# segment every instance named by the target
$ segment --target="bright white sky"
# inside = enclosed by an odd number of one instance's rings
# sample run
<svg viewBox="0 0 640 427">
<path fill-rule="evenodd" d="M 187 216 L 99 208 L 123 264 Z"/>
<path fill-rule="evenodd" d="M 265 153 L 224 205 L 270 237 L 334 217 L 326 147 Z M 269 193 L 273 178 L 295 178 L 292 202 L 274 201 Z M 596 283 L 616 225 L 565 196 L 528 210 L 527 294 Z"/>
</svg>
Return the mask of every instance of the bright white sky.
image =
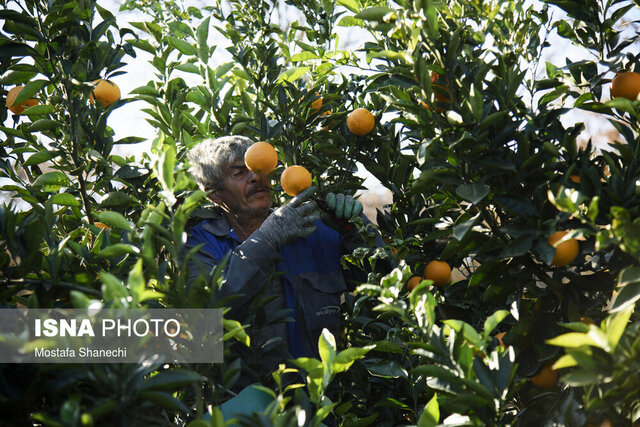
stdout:
<svg viewBox="0 0 640 427">
<path fill-rule="evenodd" d="M 109 117 L 109 125 L 115 130 L 115 139 L 123 138 L 129 136 L 147 137 L 148 141 L 134 146 L 129 145 L 121 146 L 117 149 L 120 155 L 135 155 L 138 160 L 141 152 L 149 152 L 151 141 L 155 136 L 155 129 L 145 121 L 145 114 L 140 110 L 148 106 L 139 101 L 127 104 L 116 110 Z M 134 89 L 145 84 L 153 78 L 154 70 L 149 63 L 150 55 L 138 50 L 138 58 L 124 57 L 127 64 L 123 70 L 128 73 L 112 79 L 117 83 L 125 97 Z M 584 53 L 573 47 L 564 39 L 555 36 L 550 39 L 552 46 L 543 55 L 540 71 L 544 70 L 544 62 L 548 61 L 557 66 L 564 66 L 566 55 L 574 61 L 584 59 Z M 347 28 L 337 27 L 341 48 L 350 49 L 357 49 L 368 36 L 366 31 L 352 27 Z M 119 27 L 130 27 L 127 22 L 149 20 L 143 14 L 135 12 L 118 12 L 122 0 L 101 0 L 100 4 L 110 10 L 116 15 Z M 587 122 L 587 130 L 589 134 L 596 135 L 606 129 L 611 128 L 607 121 L 596 116 L 587 116 L 583 113 L 578 112 L 567 115 L 563 120 L 566 124 L 580 120 Z M 232 60 L 225 49 L 227 41 L 220 37 L 214 29 L 210 33 L 211 42 L 218 45 L 212 67 Z M 375 182 L 367 180 L 366 186 L 377 192 L 382 191 Z M 286 11 L 282 10 L 280 15 L 288 19 Z M 607 87 L 603 94 L 605 99 L 609 96 Z M 203 4 L 192 0 L 189 4 Z M 5 125 L 11 126 L 11 118 Z M 362 176 L 368 176 L 365 170 Z M 555 16 L 559 17 L 559 11 Z"/>
</svg>

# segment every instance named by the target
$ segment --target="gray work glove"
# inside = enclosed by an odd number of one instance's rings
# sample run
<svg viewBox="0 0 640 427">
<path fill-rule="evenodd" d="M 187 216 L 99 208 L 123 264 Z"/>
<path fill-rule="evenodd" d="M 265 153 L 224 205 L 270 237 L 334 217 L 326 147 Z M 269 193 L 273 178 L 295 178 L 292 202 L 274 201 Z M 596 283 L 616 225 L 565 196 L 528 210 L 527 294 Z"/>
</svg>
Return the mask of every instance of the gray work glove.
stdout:
<svg viewBox="0 0 640 427">
<path fill-rule="evenodd" d="M 348 231 L 353 228 L 353 224 L 348 224 L 348 220 L 361 214 L 363 210 L 363 204 L 351 196 L 340 193 L 336 194 L 332 193 L 328 193 L 325 198 L 326 205 L 329 211 L 330 212 L 324 214 L 322 218 L 326 224 L 340 232 Z"/>
<path fill-rule="evenodd" d="M 317 211 L 317 205 L 315 201 L 307 201 L 316 190 L 316 188 L 312 186 L 300 193 L 286 204 L 277 209 L 264 221 L 259 230 L 266 241 L 276 248 L 280 248 L 283 245 L 294 241 L 301 237 L 305 237 L 311 234 L 316 230 L 317 226 L 313 225 L 316 221 L 320 219 L 320 215 Z"/>
</svg>

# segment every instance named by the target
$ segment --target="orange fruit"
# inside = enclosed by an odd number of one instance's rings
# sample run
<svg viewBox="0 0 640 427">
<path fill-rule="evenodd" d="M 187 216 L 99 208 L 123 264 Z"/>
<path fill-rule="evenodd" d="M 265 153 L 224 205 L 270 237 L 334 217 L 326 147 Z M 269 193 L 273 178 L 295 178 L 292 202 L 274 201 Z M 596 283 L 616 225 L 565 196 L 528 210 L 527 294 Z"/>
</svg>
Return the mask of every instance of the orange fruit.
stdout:
<svg viewBox="0 0 640 427">
<path fill-rule="evenodd" d="M 636 100 L 640 91 L 640 74 L 633 72 L 625 72 L 623 73 L 619 73 L 612 81 L 610 90 L 611 98 L 623 97 L 632 100 Z"/>
<path fill-rule="evenodd" d="M 550 388 L 554 387 L 557 383 L 558 374 L 556 370 L 552 369 L 553 361 L 549 361 L 543 366 L 538 373 L 531 377 L 531 381 L 536 387 L 543 388 Z"/>
<path fill-rule="evenodd" d="M 365 108 L 357 108 L 348 115 L 347 120 L 347 126 L 350 131 L 354 134 L 359 136 L 363 136 L 369 134 L 373 129 L 375 125 L 375 118 L 369 110 Z"/>
<path fill-rule="evenodd" d="M 567 231 L 557 231 L 548 237 L 548 244 L 556 248 L 555 253 L 551 264 L 557 266 L 563 266 L 572 262 L 577 256 L 579 252 L 579 245 L 576 239 L 570 239 L 556 246 L 556 242 L 562 239 L 567 233 Z"/>
<path fill-rule="evenodd" d="M 321 116 L 319 117 L 325 117 L 325 119 L 324 119 L 327 124 L 323 127 L 323 130 L 328 130 L 329 128 L 329 116 L 333 113 L 329 110 L 328 110 L 319 115 Z"/>
<path fill-rule="evenodd" d="M 102 105 L 104 109 L 120 98 L 121 94 L 119 87 L 114 83 L 108 80 L 102 79 L 98 79 L 93 82 L 96 86 L 91 94 L 89 98 L 92 103 L 94 102 L 94 96 Z"/>
<path fill-rule="evenodd" d="M 441 80 L 439 73 L 434 73 L 431 75 L 432 91 L 434 94 L 437 104 L 450 104 L 452 101 L 451 95 L 448 89 L 445 85 L 437 82 Z M 430 106 L 424 101 L 422 100 L 418 103 L 427 110 L 431 110 Z M 443 112 L 447 109 L 440 105 L 436 105 L 436 112 Z"/>
<path fill-rule="evenodd" d="M 445 85 L 437 82 L 441 80 L 439 73 L 433 73 L 431 79 L 433 91 L 437 102 L 443 104 L 450 104 L 452 101 L 451 95 L 448 89 Z M 436 109 L 437 112 L 442 112 L 446 109 L 438 105 Z"/>
<path fill-rule="evenodd" d="M 424 278 L 428 280 L 432 280 L 435 286 L 444 286 L 450 282 L 451 272 L 451 268 L 445 261 L 434 260 L 429 262 L 424 271 Z"/>
<path fill-rule="evenodd" d="M 264 175 L 268 174 L 276 167 L 278 160 L 278 155 L 275 149 L 270 143 L 260 141 L 262 142 L 257 142 L 250 146 L 245 153 L 244 160 L 248 169 L 257 174 Z"/>
<path fill-rule="evenodd" d="M 25 87 L 20 85 L 16 86 L 9 90 L 6 97 L 6 106 L 15 114 L 20 114 L 26 109 L 33 106 L 38 105 L 38 101 L 35 99 L 29 99 L 17 105 L 13 105 L 20 91 Z"/>
<path fill-rule="evenodd" d="M 105 230 L 110 228 L 109 226 L 101 222 L 94 222 L 93 225 L 101 229 L 105 229 Z"/>
<path fill-rule="evenodd" d="M 311 104 L 311 114 L 313 114 L 320 110 L 323 104 L 323 99 L 318 92 L 317 94 L 316 92 L 316 96 L 318 96 L 318 98 L 314 100 Z"/>
<path fill-rule="evenodd" d="M 407 282 L 407 286 L 409 290 L 409 291 L 413 291 L 421 282 L 423 279 L 422 277 L 416 276 L 412 276 Z"/>
<path fill-rule="evenodd" d="M 307 169 L 301 166 L 295 165 L 286 168 L 281 175 L 281 184 L 284 191 L 291 196 L 296 196 L 297 194 L 311 186 L 312 182 L 311 175 Z"/>
<path fill-rule="evenodd" d="M 569 178 L 572 182 L 576 183 L 580 183 L 581 181 L 580 176 L 576 174 L 571 174 Z"/>
</svg>

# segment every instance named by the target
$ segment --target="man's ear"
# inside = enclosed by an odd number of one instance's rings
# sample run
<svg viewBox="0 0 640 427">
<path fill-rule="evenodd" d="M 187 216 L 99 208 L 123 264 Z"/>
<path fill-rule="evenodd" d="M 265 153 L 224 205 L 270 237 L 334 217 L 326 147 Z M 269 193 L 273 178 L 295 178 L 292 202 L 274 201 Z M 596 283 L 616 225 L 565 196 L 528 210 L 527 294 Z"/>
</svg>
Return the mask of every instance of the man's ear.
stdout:
<svg viewBox="0 0 640 427">
<path fill-rule="evenodd" d="M 207 195 L 207 196 L 212 202 L 217 204 L 219 201 L 219 190 L 210 188 L 205 188 L 205 191 L 210 191 Z"/>
</svg>

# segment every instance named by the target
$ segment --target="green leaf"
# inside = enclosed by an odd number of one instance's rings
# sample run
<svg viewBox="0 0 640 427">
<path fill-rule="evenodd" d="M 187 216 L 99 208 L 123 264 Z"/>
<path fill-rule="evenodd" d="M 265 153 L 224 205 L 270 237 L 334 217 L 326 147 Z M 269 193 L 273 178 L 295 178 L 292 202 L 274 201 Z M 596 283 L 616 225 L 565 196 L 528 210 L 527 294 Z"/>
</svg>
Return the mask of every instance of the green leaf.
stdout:
<svg viewBox="0 0 640 427">
<path fill-rule="evenodd" d="M 230 319 L 223 319 L 223 325 L 226 332 L 223 337 L 223 340 L 226 341 L 231 338 L 233 338 L 242 343 L 247 347 L 251 346 L 250 345 L 250 337 L 246 334 L 245 329 L 238 321 Z"/>
<path fill-rule="evenodd" d="M 62 193 L 53 195 L 49 200 L 52 203 L 65 206 L 81 206 L 81 202 L 74 196 L 68 193 Z"/>
<path fill-rule="evenodd" d="M 165 392 L 147 390 L 149 391 L 143 391 L 138 394 L 139 398 L 144 400 L 148 400 L 161 406 L 162 407 L 171 411 L 179 411 L 183 413 L 189 413 L 190 411 L 188 407 L 181 401 L 170 394 Z"/>
<path fill-rule="evenodd" d="M 175 148 L 171 145 L 166 144 L 163 148 L 162 154 L 158 160 L 159 171 L 158 178 L 164 190 L 173 192 L 174 186 L 174 172 L 176 161 L 176 155 Z"/>
<path fill-rule="evenodd" d="M 465 322 L 460 320 L 454 319 L 448 319 L 443 321 L 443 323 L 449 326 L 455 331 L 463 336 L 465 340 L 476 347 L 480 347 L 482 341 L 481 337 L 478 333 L 472 326 Z"/>
<path fill-rule="evenodd" d="M 30 156 L 23 164 L 23 166 L 31 166 L 39 164 L 49 160 L 57 156 L 59 154 L 55 151 L 48 150 L 44 150 L 36 153 Z"/>
<path fill-rule="evenodd" d="M 369 61 L 373 58 L 386 59 L 390 61 L 397 61 L 407 65 L 412 63 L 412 58 L 403 52 L 397 52 L 389 50 L 383 50 L 381 51 L 369 51 L 367 54 L 367 60 Z"/>
<path fill-rule="evenodd" d="M 209 60 L 209 49 L 207 43 L 208 35 L 209 33 L 210 17 L 207 18 L 201 22 L 196 31 L 197 38 L 198 44 L 198 55 L 201 61 L 206 64 Z"/>
<path fill-rule="evenodd" d="M 43 87 L 49 83 L 48 81 L 44 80 L 35 80 L 26 84 L 20 91 L 14 102 L 14 105 L 18 105 L 29 99 L 33 98 Z"/>
<path fill-rule="evenodd" d="M 356 18 L 352 16 L 344 16 L 338 21 L 337 26 L 346 27 L 353 27 L 355 26 L 360 27 L 364 25 L 364 21 Z"/>
<path fill-rule="evenodd" d="M 197 382 L 201 382 L 205 380 L 203 376 L 195 372 L 184 369 L 173 369 L 162 371 L 143 382 L 140 386 L 140 390 L 174 390 Z"/>
<path fill-rule="evenodd" d="M 619 311 L 614 315 L 608 316 L 605 321 L 604 327 L 608 342 L 612 349 L 615 349 L 626 328 L 629 321 L 630 317 L 634 310 L 634 305 L 632 304 L 627 307 L 624 311 Z"/>
<path fill-rule="evenodd" d="M 47 119 L 40 119 L 28 126 L 27 130 L 30 132 L 40 132 L 50 130 L 54 130 L 63 126 L 61 123 L 55 120 Z"/>
<path fill-rule="evenodd" d="M 484 333 L 485 337 L 489 336 L 494 329 L 510 314 L 508 310 L 499 310 L 494 313 L 484 321 Z"/>
<path fill-rule="evenodd" d="M 124 216 L 119 213 L 111 211 L 105 211 L 103 212 L 96 213 L 96 218 L 101 222 L 109 226 L 122 229 L 128 231 L 133 231 L 133 224 L 126 220 Z"/>
<path fill-rule="evenodd" d="M 191 56 L 196 54 L 196 50 L 193 45 L 189 43 L 171 36 L 167 36 L 167 40 L 170 45 L 175 48 L 182 53 L 186 55 L 190 55 Z"/>
<path fill-rule="evenodd" d="M 640 298 L 640 267 L 628 267 L 620 272 L 618 286 L 622 287 L 615 297 L 612 304 L 612 308 L 610 309 L 610 313 L 616 313 L 625 310 L 637 302 Z"/>
<path fill-rule="evenodd" d="M 456 188 L 456 194 L 466 200 L 471 202 L 472 204 L 476 204 L 485 198 L 489 193 L 490 189 L 487 185 L 474 183 L 475 184 L 465 184 L 461 185 Z"/>
<path fill-rule="evenodd" d="M 70 181 L 68 177 L 62 172 L 55 171 L 53 172 L 48 172 L 41 175 L 34 181 L 33 186 L 37 188 L 42 186 L 49 189 L 44 191 L 50 191 L 54 188 L 65 187 L 69 185 Z"/>
<path fill-rule="evenodd" d="M 358 0 L 337 0 L 337 3 L 343 6 L 349 10 L 354 13 L 358 13 L 359 9 L 359 5 L 357 1 Z"/>
<path fill-rule="evenodd" d="M 139 248 L 130 244 L 118 243 L 103 248 L 99 251 L 98 256 L 105 258 L 119 257 L 124 255 L 131 254 L 139 254 L 140 252 Z"/>
<path fill-rule="evenodd" d="M 592 334 L 586 333 L 570 332 L 545 341 L 548 344 L 563 347 L 572 348 L 584 346 L 593 346 L 603 348 L 601 340 L 596 340 Z"/>
<path fill-rule="evenodd" d="M 70 293 L 72 304 L 74 308 L 80 308 L 85 309 L 89 307 L 92 302 L 93 301 L 82 292 L 74 290 L 71 290 Z"/>
<path fill-rule="evenodd" d="M 136 202 L 132 197 L 125 193 L 121 191 L 115 191 L 107 194 L 105 198 L 100 202 L 100 208 L 128 207 L 132 205 Z"/>
<path fill-rule="evenodd" d="M 27 70 L 9 70 L 0 77 L 0 84 L 5 85 L 17 84 L 21 84 L 32 79 L 37 75 L 37 71 Z"/>
<path fill-rule="evenodd" d="M 28 108 L 21 114 L 24 115 L 33 116 L 40 115 L 44 115 L 52 113 L 56 111 L 56 108 L 53 106 L 45 104 L 40 104 Z"/>
<path fill-rule="evenodd" d="M 395 10 L 385 6 L 373 6 L 365 9 L 356 14 L 354 18 L 361 19 L 371 21 L 387 21 L 396 19 L 396 12 Z"/>
<path fill-rule="evenodd" d="M 439 406 L 436 393 L 425 406 L 425 407 L 418 421 L 418 427 L 433 427 L 439 424 L 440 414 Z"/>
<path fill-rule="evenodd" d="M 555 370 L 576 366 L 578 365 L 578 363 L 572 355 L 568 354 L 562 356 L 553 364 L 552 368 Z"/>
<path fill-rule="evenodd" d="M 582 370 L 578 370 L 570 373 L 566 375 L 562 376 L 562 382 L 572 387 L 576 387 L 587 386 L 587 385 L 600 383 L 599 376 L 597 373 Z"/>
<path fill-rule="evenodd" d="M 291 83 L 297 80 L 310 70 L 311 67 L 303 66 L 301 67 L 294 67 L 290 68 L 282 73 L 277 79 L 277 83 L 287 82 Z"/>
<path fill-rule="evenodd" d="M 318 370 L 322 369 L 322 362 L 314 358 L 301 357 L 294 360 L 293 359 L 293 363 L 298 367 L 304 370 L 308 373 L 311 373 Z"/>
<path fill-rule="evenodd" d="M 338 373 L 347 371 L 350 368 L 354 361 L 362 358 L 371 350 L 376 346 L 368 346 L 364 348 L 355 347 L 351 347 L 340 352 L 336 355 L 335 362 L 331 366 L 331 373 Z"/>
<path fill-rule="evenodd" d="M 200 68 L 194 64 L 190 63 L 184 63 L 186 64 L 182 64 L 175 66 L 176 69 L 184 72 L 191 73 L 199 75 L 200 73 Z"/>
<path fill-rule="evenodd" d="M 528 252 L 531 248 L 533 243 L 533 237 L 524 235 L 510 241 L 503 249 L 499 254 L 499 258 L 502 259 L 515 257 L 523 255 Z"/>
<path fill-rule="evenodd" d="M 454 236 L 458 241 L 462 240 L 468 231 L 473 227 L 480 216 L 478 213 L 477 215 L 455 226 L 453 232 Z"/>
<path fill-rule="evenodd" d="M 319 56 L 314 53 L 306 51 L 295 54 L 291 57 L 291 61 L 294 62 L 298 62 L 315 59 L 319 59 Z"/>
<path fill-rule="evenodd" d="M 336 356 L 336 343 L 335 338 L 328 329 L 324 328 L 319 338 L 318 343 L 318 349 L 321 359 L 325 364 L 329 366 L 333 363 Z"/>
<path fill-rule="evenodd" d="M 122 302 L 126 300 L 129 295 L 125 286 L 117 277 L 109 273 L 102 271 L 99 276 L 103 284 L 101 290 L 105 302 L 112 302 L 117 304 L 118 306 L 113 308 L 122 308 Z"/>
<path fill-rule="evenodd" d="M 132 144 L 136 144 L 140 142 L 143 142 L 147 140 L 147 138 L 141 137 L 126 137 L 119 140 L 113 142 L 114 145 L 118 144 L 119 145 Z"/>
<path fill-rule="evenodd" d="M 408 378 L 408 373 L 398 362 L 391 360 L 388 361 L 381 361 L 374 363 L 367 363 L 366 367 L 370 374 L 378 377 L 387 378 Z"/>
<path fill-rule="evenodd" d="M 127 42 L 136 48 L 140 49 L 155 56 L 157 52 L 153 45 L 146 40 L 142 39 L 131 39 L 127 40 Z"/>
</svg>

